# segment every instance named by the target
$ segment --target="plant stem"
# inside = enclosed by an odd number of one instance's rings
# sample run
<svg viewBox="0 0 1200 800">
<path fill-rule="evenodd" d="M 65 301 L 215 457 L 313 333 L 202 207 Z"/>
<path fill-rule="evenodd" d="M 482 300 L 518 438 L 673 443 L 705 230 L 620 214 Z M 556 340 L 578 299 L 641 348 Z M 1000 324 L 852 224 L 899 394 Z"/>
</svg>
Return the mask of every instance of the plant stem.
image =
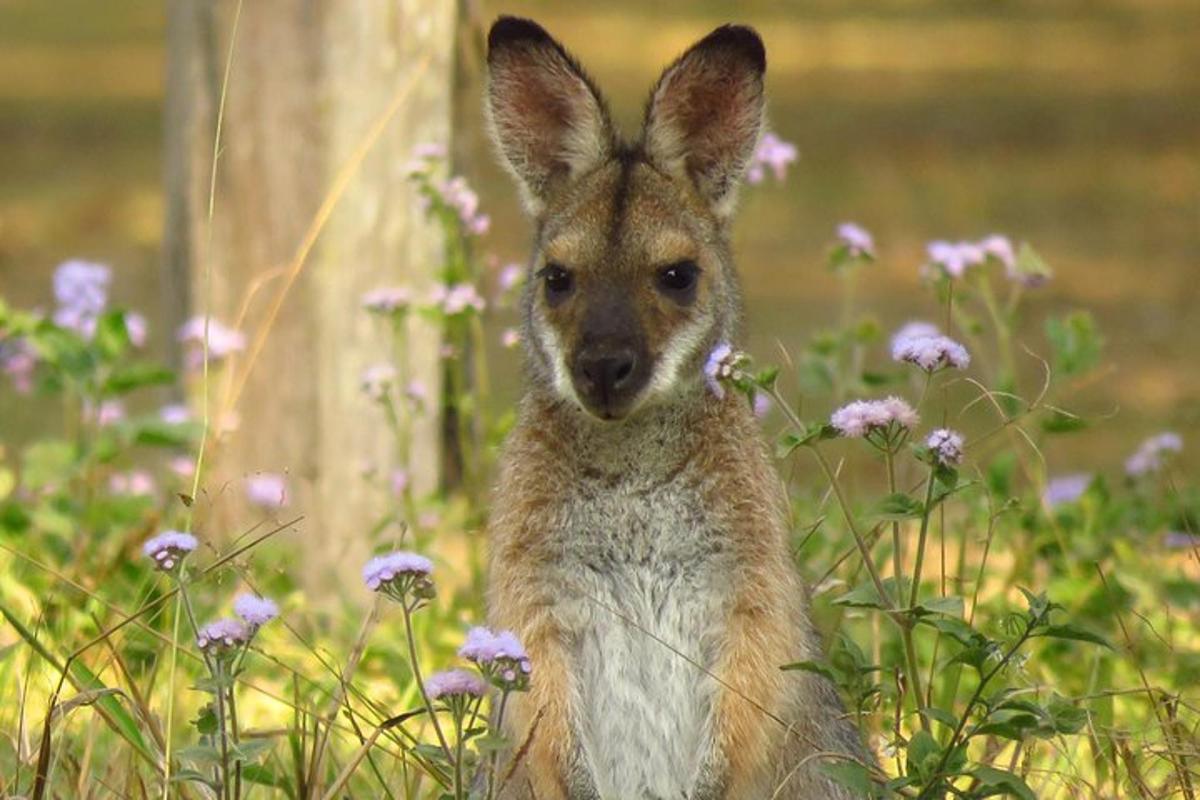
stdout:
<svg viewBox="0 0 1200 800">
<path fill-rule="evenodd" d="M 489 767 L 488 782 L 486 796 L 486 800 L 493 800 L 495 787 L 495 776 L 498 754 L 494 749 L 489 757 Z M 494 730 L 501 731 L 509 693 L 507 689 L 502 692 L 498 711 L 494 726 Z"/>
<path fill-rule="evenodd" d="M 927 486 L 915 560 L 909 604 L 910 608 L 915 607 L 917 603 L 928 533 L 929 524 L 932 513 L 931 505 L 934 491 L 936 468 L 931 465 L 927 481 Z"/>
<path fill-rule="evenodd" d="M 898 604 L 903 598 L 903 560 L 901 548 L 900 525 L 898 519 L 893 519 L 891 524 L 893 544 L 893 568 Z M 894 455 L 890 444 L 884 449 L 889 492 L 891 494 L 896 494 L 896 486 L 894 462 Z"/>
<path fill-rule="evenodd" d="M 228 737 L 226 727 L 225 702 L 225 690 L 221 685 L 223 677 L 223 668 L 219 656 L 213 662 L 214 666 L 211 674 L 216 684 L 216 691 L 218 727 L 221 749 L 221 796 L 226 800 L 230 800 L 230 781 L 228 743 Z"/>
<path fill-rule="evenodd" d="M 467 701 L 464 697 L 453 701 L 456 707 L 454 712 L 456 735 L 454 766 L 455 770 L 455 800 L 465 800 L 462 765 L 463 761 L 462 753 L 464 740 L 463 727 L 462 723 L 465 716 Z"/>
<path fill-rule="evenodd" d="M 425 688 L 418 661 L 411 616 L 412 611 L 406 601 L 402 605 L 411 670 L 416 681 L 426 710 L 431 720 L 440 744 L 448 761 L 453 760 L 453 756 Z"/>
</svg>

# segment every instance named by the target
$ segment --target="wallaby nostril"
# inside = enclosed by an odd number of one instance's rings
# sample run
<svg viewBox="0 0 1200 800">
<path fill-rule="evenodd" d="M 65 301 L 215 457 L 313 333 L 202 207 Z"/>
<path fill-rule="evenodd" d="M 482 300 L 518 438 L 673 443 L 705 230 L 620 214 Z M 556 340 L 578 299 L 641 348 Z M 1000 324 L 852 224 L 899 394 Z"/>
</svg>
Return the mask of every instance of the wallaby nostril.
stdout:
<svg viewBox="0 0 1200 800">
<path fill-rule="evenodd" d="M 634 363 L 632 359 L 627 359 L 621 361 L 616 368 L 614 376 L 614 386 L 618 386 L 626 380 L 633 372 Z"/>
</svg>

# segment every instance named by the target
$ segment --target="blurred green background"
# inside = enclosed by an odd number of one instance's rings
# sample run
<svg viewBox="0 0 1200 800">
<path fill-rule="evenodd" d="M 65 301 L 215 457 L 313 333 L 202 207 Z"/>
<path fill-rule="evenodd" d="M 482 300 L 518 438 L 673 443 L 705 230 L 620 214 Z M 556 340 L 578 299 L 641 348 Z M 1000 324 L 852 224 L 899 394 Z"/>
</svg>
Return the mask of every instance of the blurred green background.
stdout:
<svg viewBox="0 0 1200 800">
<path fill-rule="evenodd" d="M 673 3 L 526 1 L 465 3 L 463 23 L 470 43 L 497 12 L 533 15 L 578 55 L 610 97 L 619 120 L 633 133 L 647 89 L 669 59 L 721 21 L 755 24 L 767 41 L 770 127 L 800 147 L 801 157 L 786 183 L 748 189 L 736 227 L 736 247 L 746 288 L 751 352 L 777 359 L 777 342 L 794 351 L 811 333 L 835 321 L 837 284 L 823 264 L 835 224 L 854 219 L 874 231 L 882 256 L 861 286 L 860 299 L 888 329 L 910 318 L 934 316 L 933 300 L 917 279 L 925 242 L 935 238 L 977 238 L 997 231 L 1034 244 L 1057 272 L 1052 284 L 1033 293 L 1030 319 L 1080 306 L 1094 311 L 1107 337 L 1110 371 L 1081 397 L 1082 411 L 1116 415 L 1097 431 L 1058 451 L 1052 471 L 1105 463 L 1113 470 L 1143 435 L 1170 426 L 1194 441 L 1200 418 L 1200 307 L 1200 4 L 1194 0 L 971 2 L 709 2 Z M 49 305 L 51 269 L 68 256 L 105 261 L 116 269 L 115 301 L 146 313 L 161 344 L 164 332 L 159 265 L 163 218 L 162 107 L 165 11 L 162 3 L 131 0 L 0 0 L 0 284 L 7 299 L 23 305 Z M 456 153 L 495 221 L 482 246 L 502 260 L 522 259 L 529 235 L 507 178 L 494 164 L 481 132 L 479 54 L 468 44 L 462 56 Z M 37 427 L 39 410 L 4 393 L 0 413 L 9 431 Z M 1048 352 L 1039 324 L 1030 324 L 1020 339 L 1036 352 Z M 497 402 L 510 402 L 519 370 L 510 357 L 507 380 Z"/>
</svg>

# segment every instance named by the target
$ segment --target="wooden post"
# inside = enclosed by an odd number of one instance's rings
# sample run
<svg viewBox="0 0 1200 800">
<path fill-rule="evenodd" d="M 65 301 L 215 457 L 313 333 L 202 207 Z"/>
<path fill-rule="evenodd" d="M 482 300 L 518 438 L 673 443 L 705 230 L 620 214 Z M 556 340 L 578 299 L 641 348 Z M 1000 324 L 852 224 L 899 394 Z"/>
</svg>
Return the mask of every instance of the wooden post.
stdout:
<svg viewBox="0 0 1200 800">
<path fill-rule="evenodd" d="M 245 477 L 259 471 L 288 474 L 288 507 L 276 516 L 304 515 L 293 545 L 309 588 L 326 588 L 356 572 L 367 552 L 369 529 L 395 501 L 361 477 L 365 466 L 387 475 L 399 459 L 383 415 L 359 389 L 362 369 L 389 358 L 392 344 L 381 323 L 360 309 L 361 294 L 374 287 L 406 283 L 419 294 L 430 291 L 441 256 L 442 238 L 436 226 L 427 221 L 405 172 L 415 144 L 450 141 L 455 3 L 448 0 L 245 0 L 234 37 L 211 225 L 209 199 L 216 119 L 237 8 L 237 0 L 169 0 L 165 267 L 169 303 L 180 319 L 210 310 L 214 318 L 246 332 L 247 350 L 215 374 L 209 395 L 214 418 L 221 407 L 237 419 L 236 429 L 211 440 L 212 470 L 206 470 L 197 504 L 200 530 L 214 537 L 243 530 L 263 513 L 252 511 L 241 489 Z M 414 421 L 411 480 L 417 495 L 437 487 L 440 435 L 435 410 Z M 431 398 L 439 397 L 439 333 L 434 325 L 411 318 L 406 354 L 412 375 L 426 384 Z M 345 185 L 306 257 L 298 257 L 332 190 Z"/>
</svg>

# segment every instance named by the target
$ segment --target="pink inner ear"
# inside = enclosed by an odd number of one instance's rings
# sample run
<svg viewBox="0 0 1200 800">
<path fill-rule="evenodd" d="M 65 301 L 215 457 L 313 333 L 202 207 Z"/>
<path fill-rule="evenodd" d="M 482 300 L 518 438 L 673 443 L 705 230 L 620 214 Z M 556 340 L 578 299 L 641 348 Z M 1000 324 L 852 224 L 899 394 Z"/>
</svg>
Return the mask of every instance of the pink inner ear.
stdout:
<svg viewBox="0 0 1200 800">
<path fill-rule="evenodd" d="M 652 157 L 657 154 L 669 166 L 682 167 L 699 188 L 714 202 L 724 197 L 739 176 L 756 143 L 762 113 L 761 82 L 758 72 L 738 59 L 727 59 L 727 53 L 693 52 L 671 68 L 656 92 L 648 121 L 647 135 Z"/>
<path fill-rule="evenodd" d="M 494 123 L 501 147 L 518 176 L 535 196 L 544 192 L 549 183 L 578 166 L 580 138 L 603 142 L 603 135 L 598 128 L 605 125 L 600 103 L 587 83 L 557 51 L 549 47 L 529 46 L 498 54 L 491 65 L 492 85 L 490 92 Z"/>
</svg>

